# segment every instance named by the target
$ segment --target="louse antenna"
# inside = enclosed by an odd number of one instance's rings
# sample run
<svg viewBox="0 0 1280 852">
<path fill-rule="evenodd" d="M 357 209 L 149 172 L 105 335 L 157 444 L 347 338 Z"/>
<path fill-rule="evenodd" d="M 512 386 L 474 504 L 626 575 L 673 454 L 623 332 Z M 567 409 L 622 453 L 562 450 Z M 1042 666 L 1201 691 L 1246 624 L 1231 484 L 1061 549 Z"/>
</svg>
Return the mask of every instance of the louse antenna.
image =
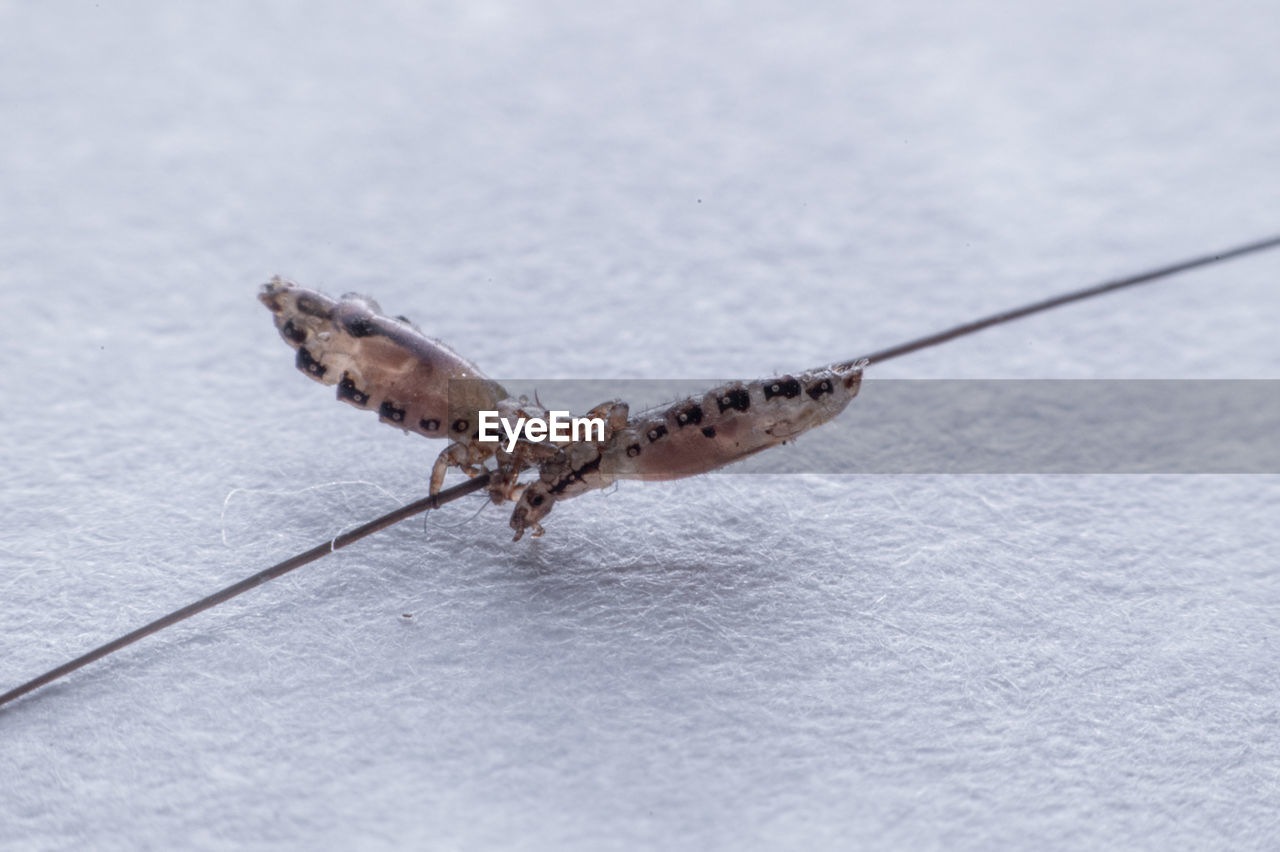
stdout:
<svg viewBox="0 0 1280 852">
<path fill-rule="evenodd" d="M 177 610 L 74 659 L 1 695 L 1 706 L 133 643 L 248 591 L 399 522 L 485 488 L 489 484 L 490 474 L 485 473 L 463 483 L 404 506 Z M 1037 313 L 1128 287 L 1151 282 L 1177 274 L 1280 246 L 1280 235 L 1264 239 L 1153 269 L 1126 277 L 1104 282 L 982 318 L 924 337 L 871 353 L 855 360 L 875 364 Z"/>
</svg>

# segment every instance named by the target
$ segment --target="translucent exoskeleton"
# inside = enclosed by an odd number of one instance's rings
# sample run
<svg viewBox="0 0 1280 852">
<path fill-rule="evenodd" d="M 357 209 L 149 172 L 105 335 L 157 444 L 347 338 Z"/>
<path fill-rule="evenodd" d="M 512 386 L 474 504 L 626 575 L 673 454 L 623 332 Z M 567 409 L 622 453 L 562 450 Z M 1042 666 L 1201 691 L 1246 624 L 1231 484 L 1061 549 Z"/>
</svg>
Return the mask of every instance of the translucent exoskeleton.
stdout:
<svg viewBox="0 0 1280 852">
<path fill-rule="evenodd" d="M 523 398 L 512 398 L 504 388 L 442 342 L 427 337 L 405 317 L 384 317 L 375 301 L 353 293 L 335 299 L 276 277 L 261 288 L 260 299 L 272 312 L 281 335 L 297 352 L 296 367 L 313 379 L 337 387 L 337 399 L 378 413 L 380 421 L 431 438 L 448 438 L 450 443 L 435 460 L 430 479 L 430 493 L 439 492 L 448 468 L 457 467 L 472 477 L 491 469 L 490 496 L 495 503 L 516 502 L 510 523 L 517 541 L 527 528 L 535 537 L 544 533 L 540 522 L 558 502 L 607 486 L 620 479 L 667 480 L 705 473 L 787 441 L 836 417 L 858 395 L 864 363 L 839 363 L 796 374 L 722 385 L 676 402 L 632 414 L 624 401 L 608 400 L 586 414 L 604 420 L 604 433 L 588 440 L 535 442 L 522 439 L 508 453 L 500 443 L 479 441 L 479 411 L 497 411 L 502 418 L 547 417 L 546 409 Z M 520 474 L 537 467 L 536 478 L 521 484 Z"/>
</svg>

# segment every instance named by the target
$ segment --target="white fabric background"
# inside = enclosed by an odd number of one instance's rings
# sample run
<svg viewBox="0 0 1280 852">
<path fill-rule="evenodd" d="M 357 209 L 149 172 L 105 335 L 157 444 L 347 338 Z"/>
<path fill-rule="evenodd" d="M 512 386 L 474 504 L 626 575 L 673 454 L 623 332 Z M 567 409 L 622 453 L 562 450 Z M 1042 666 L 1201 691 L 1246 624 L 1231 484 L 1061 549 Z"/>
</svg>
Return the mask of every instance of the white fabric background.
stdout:
<svg viewBox="0 0 1280 852">
<path fill-rule="evenodd" d="M 603 4 L 0 3 L 0 420 L 0 690 L 420 493 L 439 445 L 381 426 L 298 374 L 254 292 L 274 272 L 332 292 L 365 290 L 503 378 L 725 378 L 813 366 L 1092 281 L 1269 234 L 1280 226 L 1280 11 L 1266 2 L 895 3 Z M 1278 477 L 713 477 L 588 496 L 556 508 L 543 540 L 510 543 L 506 512 L 466 503 L 391 530 L 132 648 L 0 711 L 0 848 L 150 848 L 1274 848 L 1280 833 Z M 1277 256 L 1260 256 L 1052 313 L 876 368 L 876 375 L 932 377 L 1279 377 Z"/>
</svg>

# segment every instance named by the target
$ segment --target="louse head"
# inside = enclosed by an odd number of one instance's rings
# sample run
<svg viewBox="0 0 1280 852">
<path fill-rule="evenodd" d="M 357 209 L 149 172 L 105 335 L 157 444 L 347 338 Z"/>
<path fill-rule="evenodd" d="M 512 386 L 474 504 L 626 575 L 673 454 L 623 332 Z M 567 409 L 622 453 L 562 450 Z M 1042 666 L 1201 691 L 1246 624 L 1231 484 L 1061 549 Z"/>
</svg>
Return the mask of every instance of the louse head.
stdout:
<svg viewBox="0 0 1280 852">
<path fill-rule="evenodd" d="M 290 280 L 275 276 L 259 290 L 259 300 L 276 315 L 278 324 L 284 322 L 287 318 L 296 316 L 317 319 L 328 319 L 331 311 L 337 305 L 333 299 L 325 295 L 305 288 Z"/>
<path fill-rule="evenodd" d="M 511 516 L 510 525 L 516 532 L 514 539 L 519 541 L 526 529 L 532 529 L 535 537 L 541 535 L 542 531 L 540 520 L 549 514 L 555 503 L 555 498 L 547 484 L 540 481 L 534 481 L 525 487 Z"/>
<path fill-rule="evenodd" d="M 297 286 L 279 276 L 275 276 L 260 288 L 259 295 L 260 301 L 271 311 L 278 314 L 285 308 L 288 291 Z"/>
</svg>

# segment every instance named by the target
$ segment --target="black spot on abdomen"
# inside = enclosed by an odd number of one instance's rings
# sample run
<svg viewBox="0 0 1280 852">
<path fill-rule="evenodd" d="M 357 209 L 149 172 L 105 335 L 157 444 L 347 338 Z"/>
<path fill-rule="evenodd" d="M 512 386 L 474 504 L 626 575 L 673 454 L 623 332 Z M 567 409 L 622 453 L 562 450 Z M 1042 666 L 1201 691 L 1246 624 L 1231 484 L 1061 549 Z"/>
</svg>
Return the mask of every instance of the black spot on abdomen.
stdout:
<svg viewBox="0 0 1280 852">
<path fill-rule="evenodd" d="M 440 420 L 432 418 L 434 419 L 421 419 L 419 424 L 420 428 L 426 431 L 431 431 L 433 432 L 439 430 L 440 426 Z"/>
<path fill-rule="evenodd" d="M 812 399 L 816 400 L 825 394 L 833 393 L 832 382 L 828 379 L 824 379 L 814 384 L 807 388 L 806 392 Z"/>
<path fill-rule="evenodd" d="M 702 428 L 701 432 L 705 437 L 710 438 L 714 438 L 716 435 L 716 431 L 714 426 L 708 426 L 703 428 Z"/>
<path fill-rule="evenodd" d="M 345 373 L 337 388 L 337 399 L 349 401 L 354 404 L 361 407 L 365 406 L 369 400 L 369 395 L 357 387 L 354 381 L 348 374 Z"/>
<path fill-rule="evenodd" d="M 298 369 L 308 374 L 318 378 L 323 377 L 327 371 L 327 367 L 313 357 L 309 351 L 304 347 L 300 347 L 297 352 L 296 365 Z"/>
<path fill-rule="evenodd" d="M 696 425 L 702 422 L 703 416 L 703 410 L 698 404 L 693 404 L 677 411 L 673 410 L 673 416 L 678 426 L 682 428 L 688 425 Z"/>
<path fill-rule="evenodd" d="M 634 457 L 638 456 L 641 452 L 641 448 L 639 444 L 633 444 L 627 447 L 626 451 L 627 457 Z"/>
<path fill-rule="evenodd" d="M 778 396 L 790 399 L 800 395 L 801 389 L 800 382 L 791 376 L 785 376 L 763 383 L 764 396 L 766 401 Z"/>
<path fill-rule="evenodd" d="M 665 425 L 659 424 L 649 429 L 646 434 L 648 439 L 651 443 L 655 442 L 668 434 L 668 431 Z"/>
<path fill-rule="evenodd" d="M 451 428 L 456 433 L 463 433 L 467 431 L 470 425 L 468 420 L 463 418 L 459 418 L 452 423 Z"/>
<path fill-rule="evenodd" d="M 748 390 L 744 388 L 735 388 L 724 393 L 718 396 L 717 401 L 720 413 L 723 413 L 730 409 L 744 412 L 748 410 L 750 406 L 750 398 Z"/>
<path fill-rule="evenodd" d="M 380 405 L 379 412 L 380 419 L 388 422 L 397 423 L 403 423 L 405 416 L 405 409 L 396 407 L 392 401 L 385 401 Z"/>
<path fill-rule="evenodd" d="M 375 334 L 377 330 L 372 320 L 368 316 L 358 315 L 353 315 L 346 318 L 343 323 L 344 328 L 350 336 L 357 338 L 365 337 Z"/>
<path fill-rule="evenodd" d="M 297 344 L 301 344 L 305 342 L 307 335 L 306 330 L 295 325 L 292 319 L 288 319 L 280 329 L 283 336 L 288 340 Z"/>
</svg>

